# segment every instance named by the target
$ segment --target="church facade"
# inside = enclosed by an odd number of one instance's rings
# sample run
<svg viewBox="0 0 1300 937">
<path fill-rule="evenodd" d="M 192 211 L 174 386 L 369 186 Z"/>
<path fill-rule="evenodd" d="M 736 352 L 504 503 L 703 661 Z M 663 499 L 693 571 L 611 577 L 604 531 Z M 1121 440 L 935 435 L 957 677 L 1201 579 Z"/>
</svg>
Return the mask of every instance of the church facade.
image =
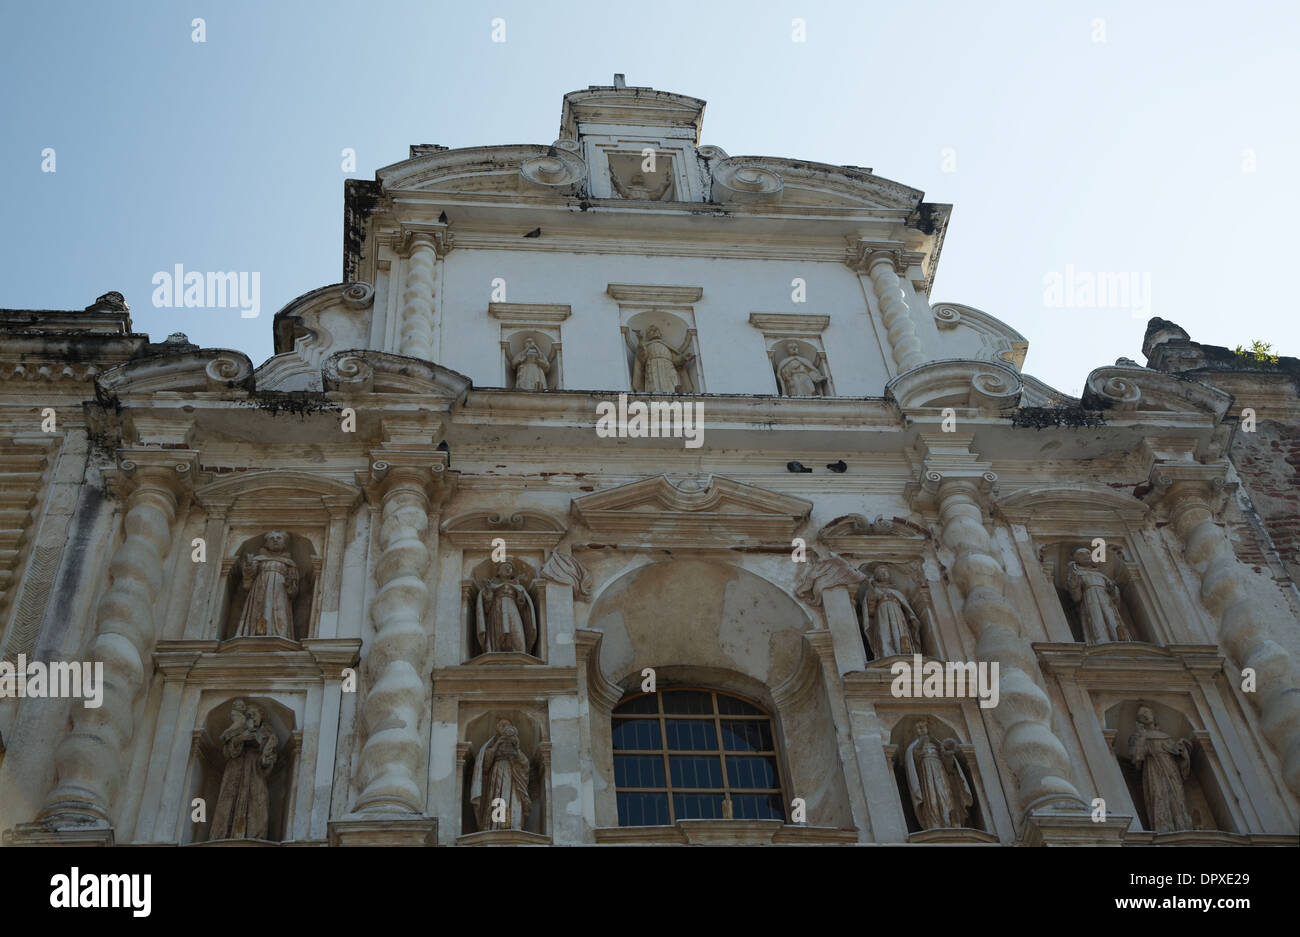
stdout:
<svg viewBox="0 0 1300 937">
<path fill-rule="evenodd" d="M 343 281 L 304 294 L 276 313 L 270 359 L 134 333 L 126 300 L 111 292 L 83 311 L 0 310 L 0 825 L 5 843 L 401 845 L 703 843 L 1290 844 L 1300 820 L 1300 632 L 1293 535 L 1277 513 L 1294 502 L 1294 468 L 1271 443 L 1296 437 L 1295 380 L 1284 365 L 1206 367 L 1176 324 L 1152 320 L 1144 367 L 1128 359 L 1092 370 L 1077 400 L 1022 372 L 1026 340 L 989 312 L 929 298 L 951 208 L 863 168 L 737 155 L 699 143 L 704 101 L 623 83 L 566 94 L 554 143 L 460 149 L 414 145 L 408 159 L 346 186 Z"/>
</svg>

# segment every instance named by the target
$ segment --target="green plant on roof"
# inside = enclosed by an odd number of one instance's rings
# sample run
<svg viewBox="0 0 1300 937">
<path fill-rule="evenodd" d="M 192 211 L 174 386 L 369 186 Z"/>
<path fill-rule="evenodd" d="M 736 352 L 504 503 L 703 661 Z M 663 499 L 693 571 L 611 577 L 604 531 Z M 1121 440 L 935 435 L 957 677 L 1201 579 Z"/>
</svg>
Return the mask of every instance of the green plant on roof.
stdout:
<svg viewBox="0 0 1300 937">
<path fill-rule="evenodd" d="M 1238 345 L 1233 352 L 1239 357 L 1248 359 L 1261 364 L 1276 365 L 1279 361 L 1279 356 L 1271 354 L 1272 347 L 1270 343 L 1254 340 L 1248 349 Z"/>
</svg>

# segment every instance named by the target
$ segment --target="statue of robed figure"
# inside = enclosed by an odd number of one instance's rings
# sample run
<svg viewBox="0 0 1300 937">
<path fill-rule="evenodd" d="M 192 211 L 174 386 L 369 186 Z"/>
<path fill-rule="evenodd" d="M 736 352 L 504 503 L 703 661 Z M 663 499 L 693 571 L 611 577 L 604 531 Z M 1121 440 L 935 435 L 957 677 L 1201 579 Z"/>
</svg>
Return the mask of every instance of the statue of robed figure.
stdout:
<svg viewBox="0 0 1300 937">
<path fill-rule="evenodd" d="M 480 831 L 499 829 L 523 829 L 532 802 L 528 790 L 530 767 L 530 760 L 522 751 L 517 727 L 505 719 L 497 721 L 497 734 L 482 747 L 475 762 L 471 779 L 470 802 Z"/>
<path fill-rule="evenodd" d="M 240 590 L 246 592 L 235 637 L 274 636 L 294 640 L 292 599 L 298 594 L 300 578 L 298 567 L 288 552 L 289 537 L 285 532 L 276 530 L 265 534 L 260 552 L 250 555 L 246 553 L 240 560 L 241 581 Z"/>
<path fill-rule="evenodd" d="M 892 586 L 890 570 L 884 565 L 876 567 L 872 579 L 865 584 L 861 597 L 863 628 L 874 659 L 878 660 L 894 656 L 921 653 L 919 637 L 919 619 L 902 591 Z"/>
<path fill-rule="evenodd" d="M 1157 833 L 1193 829 L 1193 821 L 1186 803 L 1184 780 L 1189 776 L 1192 750 L 1189 739 L 1175 739 L 1160 729 L 1152 710 L 1146 706 L 1139 706 L 1137 713 L 1135 730 L 1129 741 L 1130 758 L 1141 773 L 1144 800 L 1152 829 Z"/>
<path fill-rule="evenodd" d="M 514 564 L 507 560 L 496 564 L 494 575 L 484 581 L 477 582 L 478 590 L 475 602 L 476 618 L 476 636 L 480 648 L 484 653 L 511 652 L 532 653 L 537 636 L 537 616 L 532 598 L 523 579 L 516 574 Z"/>
<path fill-rule="evenodd" d="M 1131 640 L 1118 609 L 1117 601 L 1120 594 L 1117 584 L 1093 564 L 1090 551 L 1082 547 L 1074 551 L 1073 560 L 1068 566 L 1067 584 L 1071 597 L 1077 605 L 1083 628 L 1086 644 L 1101 644 Z"/>
<path fill-rule="evenodd" d="M 511 366 L 514 370 L 516 389 L 530 391 L 548 391 L 548 377 L 555 355 L 555 349 L 553 345 L 550 357 L 544 357 L 534 338 L 528 337 L 521 351 L 510 359 Z"/>
<path fill-rule="evenodd" d="M 921 719 L 915 726 L 916 738 L 908 747 L 905 754 L 906 771 L 910 793 L 916 817 L 923 830 L 965 826 L 969 810 L 973 803 L 973 794 L 958 762 L 956 739 L 946 739 L 940 744 L 929 735 L 927 722 Z"/>
<path fill-rule="evenodd" d="M 222 776 L 217 800 L 213 814 L 209 839 L 267 839 L 269 826 L 269 798 L 267 777 L 275 767 L 277 759 L 277 739 L 274 731 L 264 723 L 264 716 L 260 707 L 246 704 L 241 698 L 232 705 L 232 723 L 221 735 L 222 750 L 227 760 Z"/>
<path fill-rule="evenodd" d="M 694 386 L 688 371 L 688 365 L 696 356 L 685 353 L 690 341 L 689 333 L 681 347 L 675 349 L 663 340 L 661 331 L 658 326 L 650 325 L 643 335 L 637 330 L 628 330 L 637 337 L 635 342 L 625 334 L 625 338 L 635 354 L 632 387 L 635 392 L 657 394 L 694 393 Z"/>
</svg>

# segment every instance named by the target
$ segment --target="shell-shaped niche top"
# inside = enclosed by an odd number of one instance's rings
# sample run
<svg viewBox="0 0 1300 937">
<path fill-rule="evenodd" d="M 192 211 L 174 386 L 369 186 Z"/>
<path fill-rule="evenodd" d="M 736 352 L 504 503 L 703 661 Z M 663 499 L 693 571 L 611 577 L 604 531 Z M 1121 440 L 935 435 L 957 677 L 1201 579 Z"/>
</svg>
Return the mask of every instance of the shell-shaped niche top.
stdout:
<svg viewBox="0 0 1300 937">
<path fill-rule="evenodd" d="M 783 180 L 779 174 L 769 169 L 748 163 L 744 157 L 724 159 L 714 166 L 712 174 L 712 197 L 715 201 L 729 203 L 752 201 L 779 201 L 784 187 Z"/>
<path fill-rule="evenodd" d="M 520 167 L 520 172 L 524 179 L 533 184 L 551 189 L 571 189 L 577 187 L 587 178 L 587 166 L 577 152 L 578 145 L 575 141 L 561 139 L 556 141 L 544 154 L 524 160 Z"/>
</svg>

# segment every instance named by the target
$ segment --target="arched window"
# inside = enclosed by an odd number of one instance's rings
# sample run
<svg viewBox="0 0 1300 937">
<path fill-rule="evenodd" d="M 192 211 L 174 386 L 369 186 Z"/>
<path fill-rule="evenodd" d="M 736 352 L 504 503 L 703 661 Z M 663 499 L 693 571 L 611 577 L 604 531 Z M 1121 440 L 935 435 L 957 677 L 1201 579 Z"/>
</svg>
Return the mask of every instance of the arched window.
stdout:
<svg viewBox="0 0 1300 937">
<path fill-rule="evenodd" d="M 751 703 L 710 689 L 674 688 L 627 698 L 612 713 L 613 752 L 619 826 L 669 825 L 680 819 L 786 819 L 778 754 L 770 715 Z"/>
</svg>

